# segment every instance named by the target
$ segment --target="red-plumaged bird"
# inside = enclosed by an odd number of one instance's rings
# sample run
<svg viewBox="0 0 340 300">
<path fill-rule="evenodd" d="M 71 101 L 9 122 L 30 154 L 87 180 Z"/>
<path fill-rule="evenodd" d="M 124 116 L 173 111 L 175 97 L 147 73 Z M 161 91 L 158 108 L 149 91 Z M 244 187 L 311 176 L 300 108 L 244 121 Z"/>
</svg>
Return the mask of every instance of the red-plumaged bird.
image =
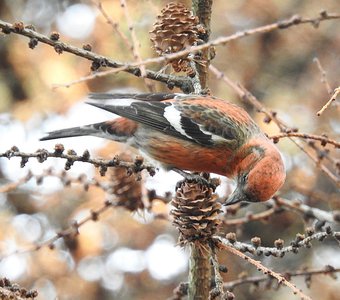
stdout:
<svg viewBox="0 0 340 300">
<path fill-rule="evenodd" d="M 200 172 L 216 173 L 236 180 L 238 186 L 226 202 L 227 205 L 241 201 L 256 202 L 265 201 L 271 198 L 283 184 L 285 179 L 285 168 L 280 154 L 278 150 L 259 128 L 245 110 L 240 107 L 225 100 L 209 96 L 158 93 L 154 94 L 107 94 L 90 94 L 90 99 L 100 100 L 87 103 L 121 116 L 113 120 L 89 125 L 50 132 L 43 140 L 90 135 L 109 139 L 129 144 L 159 162 L 167 170 L 184 170 Z"/>
</svg>

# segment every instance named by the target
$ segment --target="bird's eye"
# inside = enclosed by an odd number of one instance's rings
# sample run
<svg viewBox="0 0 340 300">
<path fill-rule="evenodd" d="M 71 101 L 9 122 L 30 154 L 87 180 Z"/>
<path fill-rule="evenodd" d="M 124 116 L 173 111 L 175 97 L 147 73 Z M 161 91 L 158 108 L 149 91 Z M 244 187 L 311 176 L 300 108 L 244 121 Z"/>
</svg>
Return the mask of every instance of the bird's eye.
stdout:
<svg viewBox="0 0 340 300">
<path fill-rule="evenodd" d="M 242 174 L 240 177 L 240 183 L 242 184 L 246 184 L 248 179 L 248 175 L 246 174 Z"/>
</svg>

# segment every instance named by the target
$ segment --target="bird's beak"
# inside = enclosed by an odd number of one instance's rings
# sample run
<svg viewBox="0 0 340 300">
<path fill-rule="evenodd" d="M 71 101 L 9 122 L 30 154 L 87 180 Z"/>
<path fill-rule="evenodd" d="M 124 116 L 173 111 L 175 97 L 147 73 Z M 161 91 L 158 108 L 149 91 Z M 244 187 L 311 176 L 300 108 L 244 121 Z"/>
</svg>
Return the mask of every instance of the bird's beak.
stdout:
<svg viewBox="0 0 340 300">
<path fill-rule="evenodd" d="M 223 204 L 227 206 L 230 205 L 243 201 L 250 202 L 252 202 L 245 194 L 237 189 L 230 195 L 230 197 L 226 200 L 227 201 Z"/>
</svg>

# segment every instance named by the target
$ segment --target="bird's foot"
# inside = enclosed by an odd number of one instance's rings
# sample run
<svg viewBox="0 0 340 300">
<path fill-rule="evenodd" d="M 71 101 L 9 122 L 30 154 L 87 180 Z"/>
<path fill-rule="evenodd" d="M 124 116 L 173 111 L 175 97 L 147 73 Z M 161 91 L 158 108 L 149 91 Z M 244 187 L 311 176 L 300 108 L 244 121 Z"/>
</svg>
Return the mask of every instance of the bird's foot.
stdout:
<svg viewBox="0 0 340 300">
<path fill-rule="evenodd" d="M 220 183 L 219 179 L 214 179 L 216 178 L 211 179 L 209 173 L 189 173 L 179 169 L 175 168 L 171 169 L 184 177 L 184 180 L 180 180 L 176 185 L 176 189 L 180 188 L 180 187 L 183 183 L 184 182 L 195 182 L 199 184 L 204 185 L 208 187 L 213 189 L 214 192 L 216 188 Z"/>
</svg>

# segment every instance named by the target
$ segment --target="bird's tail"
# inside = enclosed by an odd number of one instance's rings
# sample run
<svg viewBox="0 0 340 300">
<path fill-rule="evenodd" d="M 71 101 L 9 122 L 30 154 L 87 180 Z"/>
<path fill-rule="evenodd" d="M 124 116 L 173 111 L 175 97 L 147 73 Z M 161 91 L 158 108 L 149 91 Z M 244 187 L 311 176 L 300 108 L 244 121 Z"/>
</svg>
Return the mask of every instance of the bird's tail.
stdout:
<svg viewBox="0 0 340 300">
<path fill-rule="evenodd" d="M 124 118 L 118 118 L 111 121 L 87 125 L 83 126 L 64 129 L 49 132 L 46 136 L 41 138 L 40 141 L 43 141 L 55 139 L 72 137 L 83 136 L 94 136 L 114 140 L 120 142 L 126 142 L 133 134 L 137 127 L 137 126 L 134 122 Z"/>
<path fill-rule="evenodd" d="M 58 130 L 50 132 L 48 132 L 46 136 L 42 138 L 40 138 L 40 141 L 50 140 L 55 139 L 71 137 L 82 136 L 87 135 L 91 135 L 91 132 L 87 126 L 82 126 L 84 127 L 76 127 Z"/>
</svg>

